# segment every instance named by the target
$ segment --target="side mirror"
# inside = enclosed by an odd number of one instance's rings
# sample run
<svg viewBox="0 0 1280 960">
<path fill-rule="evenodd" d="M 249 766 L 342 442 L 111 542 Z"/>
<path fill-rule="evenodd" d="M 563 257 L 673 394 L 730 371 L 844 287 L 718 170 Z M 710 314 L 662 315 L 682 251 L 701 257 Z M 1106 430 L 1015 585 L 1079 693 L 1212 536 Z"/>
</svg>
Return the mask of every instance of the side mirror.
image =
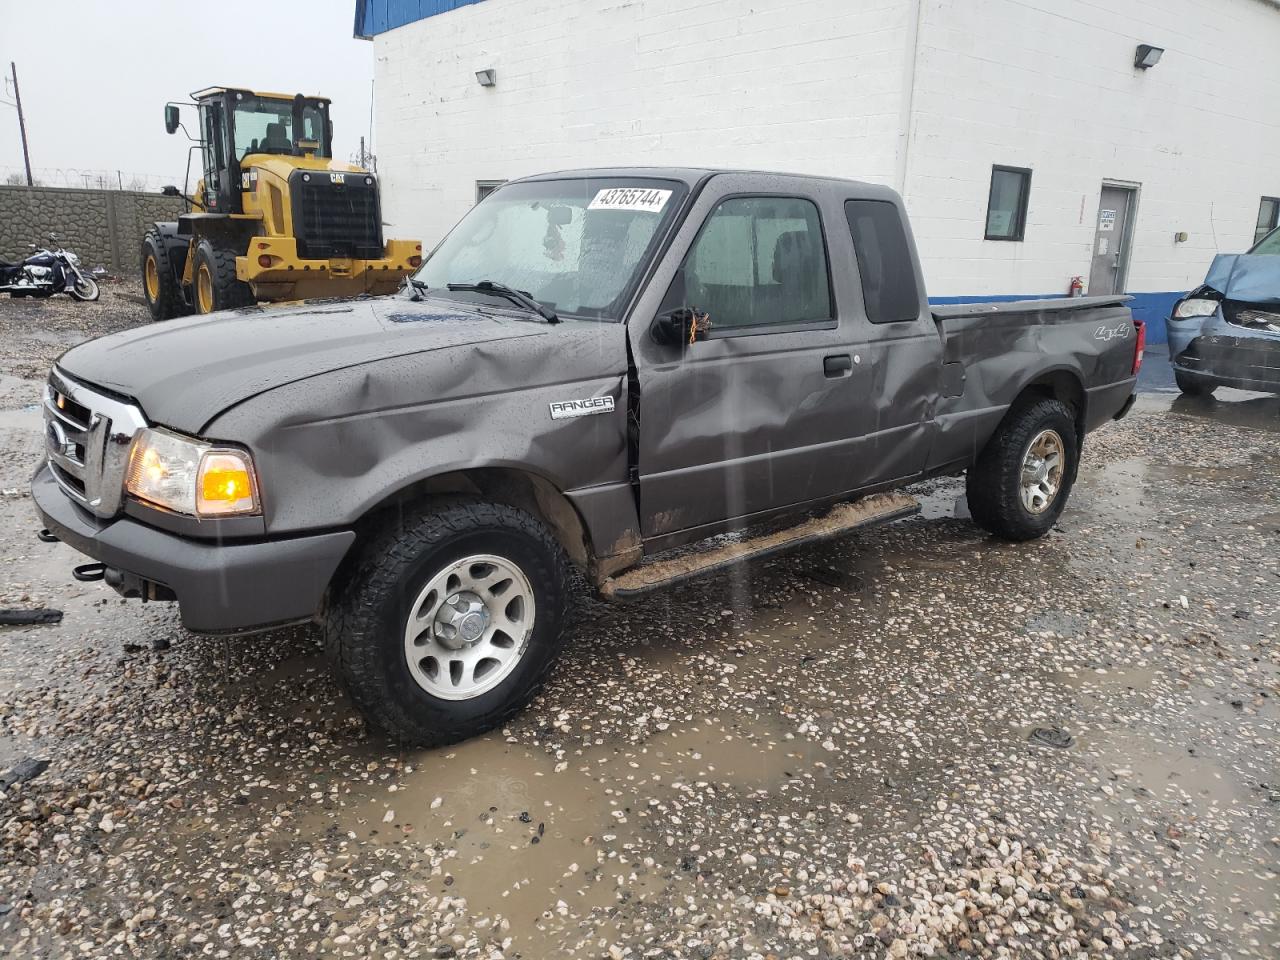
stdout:
<svg viewBox="0 0 1280 960">
<path fill-rule="evenodd" d="M 695 309 L 682 307 L 662 313 L 655 317 L 651 330 L 651 335 L 656 342 L 664 345 L 686 347 L 700 340 L 706 340 L 712 325 L 708 314 L 700 313 Z"/>
<path fill-rule="evenodd" d="M 162 187 L 161 194 L 167 197 L 175 197 L 180 198 L 183 196 L 175 185 L 167 185 Z"/>
<path fill-rule="evenodd" d="M 166 104 L 164 116 L 166 132 L 171 135 L 175 133 L 179 128 L 180 124 L 180 118 L 178 106 L 174 104 Z"/>
</svg>

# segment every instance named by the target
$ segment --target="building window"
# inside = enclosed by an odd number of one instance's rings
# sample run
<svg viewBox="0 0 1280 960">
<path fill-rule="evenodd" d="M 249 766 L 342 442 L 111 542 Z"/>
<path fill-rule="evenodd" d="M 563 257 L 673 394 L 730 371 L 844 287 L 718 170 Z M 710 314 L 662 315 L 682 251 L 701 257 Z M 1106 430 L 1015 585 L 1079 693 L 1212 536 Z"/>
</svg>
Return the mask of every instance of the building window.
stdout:
<svg viewBox="0 0 1280 960">
<path fill-rule="evenodd" d="M 1280 198 L 1270 197 L 1262 197 L 1255 229 L 1254 244 L 1258 242 L 1271 231 L 1280 225 Z"/>
<path fill-rule="evenodd" d="M 724 200 L 708 218 L 684 263 L 685 294 L 689 304 L 709 315 L 713 331 L 766 325 L 831 320 L 833 316 L 826 249 L 818 208 L 807 199 L 779 197 L 743 197 Z"/>
<path fill-rule="evenodd" d="M 852 236 L 864 298 L 867 317 L 872 323 L 887 323 L 917 320 L 921 312 L 921 299 L 916 280 L 915 267 L 899 210 L 894 204 L 884 201 L 851 200 L 845 203 L 846 215 Z"/>
<path fill-rule="evenodd" d="M 994 165 L 992 171 L 985 235 L 986 240 L 1023 241 L 1031 177 L 1031 169 Z"/>
<path fill-rule="evenodd" d="M 505 180 L 482 180 L 476 182 L 476 204 L 482 201 L 508 181 Z"/>
</svg>

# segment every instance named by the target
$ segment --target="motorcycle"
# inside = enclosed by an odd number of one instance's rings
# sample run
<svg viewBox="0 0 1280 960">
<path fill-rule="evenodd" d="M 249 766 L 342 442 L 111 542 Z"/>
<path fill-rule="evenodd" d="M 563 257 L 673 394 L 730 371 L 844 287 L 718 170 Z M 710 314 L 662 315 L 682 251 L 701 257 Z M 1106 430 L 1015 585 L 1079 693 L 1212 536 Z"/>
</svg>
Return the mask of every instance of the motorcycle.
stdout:
<svg viewBox="0 0 1280 960">
<path fill-rule="evenodd" d="M 48 247 L 42 248 L 35 244 L 29 245 L 36 252 L 20 263 L 11 263 L 0 260 L 0 292 L 8 292 L 11 297 L 31 297 L 42 298 L 65 292 L 74 299 L 80 301 L 97 301 L 101 291 L 95 278 L 83 269 L 76 254 L 61 247 L 56 236 L 50 234 Z"/>
</svg>

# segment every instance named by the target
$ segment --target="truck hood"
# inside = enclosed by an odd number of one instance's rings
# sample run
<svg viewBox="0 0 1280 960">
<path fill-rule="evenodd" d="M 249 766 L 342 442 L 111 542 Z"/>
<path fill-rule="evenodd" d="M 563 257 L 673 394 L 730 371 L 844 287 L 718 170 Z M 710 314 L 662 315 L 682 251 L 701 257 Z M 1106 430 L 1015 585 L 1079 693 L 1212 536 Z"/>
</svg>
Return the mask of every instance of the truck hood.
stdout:
<svg viewBox="0 0 1280 960">
<path fill-rule="evenodd" d="M 71 348 L 56 363 L 74 378 L 137 400 L 150 421 L 196 435 L 221 412 L 258 394 L 300 380 L 389 358 L 542 335 L 548 330 L 544 323 L 470 309 L 468 305 L 433 299 L 416 302 L 396 296 L 369 300 L 315 302 L 289 308 L 251 308 L 157 323 L 102 337 Z"/>
</svg>

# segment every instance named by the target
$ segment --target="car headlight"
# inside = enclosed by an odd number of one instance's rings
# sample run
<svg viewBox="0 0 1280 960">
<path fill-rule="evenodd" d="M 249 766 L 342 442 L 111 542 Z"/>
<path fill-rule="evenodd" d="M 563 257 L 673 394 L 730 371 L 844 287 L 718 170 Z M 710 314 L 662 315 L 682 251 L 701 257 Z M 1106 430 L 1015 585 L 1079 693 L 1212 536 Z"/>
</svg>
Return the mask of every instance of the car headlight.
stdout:
<svg viewBox="0 0 1280 960">
<path fill-rule="evenodd" d="M 1208 316 L 1214 315 L 1219 306 L 1219 301 L 1211 299 L 1199 298 L 1189 298 L 1180 302 L 1175 309 L 1173 317 L 1181 319 Z"/>
<path fill-rule="evenodd" d="M 172 511 L 202 518 L 253 515 L 261 512 L 257 481 L 251 457 L 247 452 L 185 437 L 163 429 L 149 428 L 138 433 L 132 444 L 125 486 L 128 493 L 138 499 Z"/>
</svg>

